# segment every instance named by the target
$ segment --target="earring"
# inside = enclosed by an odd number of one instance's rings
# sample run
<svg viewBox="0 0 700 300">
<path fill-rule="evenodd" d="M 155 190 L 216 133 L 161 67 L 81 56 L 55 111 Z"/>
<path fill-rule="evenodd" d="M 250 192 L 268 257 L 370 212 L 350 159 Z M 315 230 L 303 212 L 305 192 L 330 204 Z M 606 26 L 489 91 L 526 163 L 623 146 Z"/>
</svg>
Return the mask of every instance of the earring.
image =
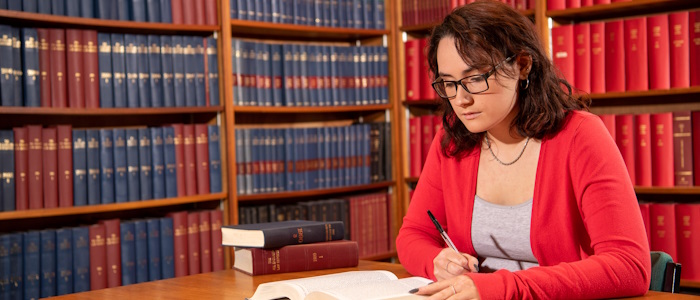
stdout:
<svg viewBox="0 0 700 300">
<path fill-rule="evenodd" d="M 528 88 L 529 86 L 529 78 L 525 78 L 527 79 L 525 81 L 521 81 L 520 84 L 522 90 L 523 88 L 523 90 Z M 525 83 L 523 86 L 523 82 Z"/>
</svg>

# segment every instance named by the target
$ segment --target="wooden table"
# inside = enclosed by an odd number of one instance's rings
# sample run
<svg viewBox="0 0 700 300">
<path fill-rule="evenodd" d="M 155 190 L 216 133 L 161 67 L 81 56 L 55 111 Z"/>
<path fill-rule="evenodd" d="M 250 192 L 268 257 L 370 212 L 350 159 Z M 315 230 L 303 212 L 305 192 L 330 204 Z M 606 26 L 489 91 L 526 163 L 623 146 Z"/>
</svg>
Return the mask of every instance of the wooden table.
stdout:
<svg viewBox="0 0 700 300">
<path fill-rule="evenodd" d="M 149 282 L 139 284 L 66 295 L 53 298 L 58 300 L 77 299 L 93 299 L 97 300 L 108 299 L 128 300 L 143 299 L 216 299 L 239 300 L 252 296 L 257 286 L 262 283 L 281 280 L 307 277 L 340 272 L 359 270 L 387 270 L 396 274 L 399 278 L 412 276 L 399 264 L 395 264 L 369 261 L 361 261 L 357 268 L 348 268 L 291 273 L 257 276 L 250 276 L 234 270 L 227 270 L 209 273 Z M 696 297 L 688 295 L 657 292 L 650 291 L 642 297 L 627 299 L 695 299 Z"/>
</svg>

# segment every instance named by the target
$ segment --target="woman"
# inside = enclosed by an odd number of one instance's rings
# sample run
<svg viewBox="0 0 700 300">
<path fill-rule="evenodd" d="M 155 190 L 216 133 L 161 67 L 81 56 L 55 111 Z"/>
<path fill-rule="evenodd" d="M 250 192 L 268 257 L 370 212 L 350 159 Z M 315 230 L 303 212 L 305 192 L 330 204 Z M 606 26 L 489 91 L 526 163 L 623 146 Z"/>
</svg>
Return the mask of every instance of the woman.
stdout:
<svg viewBox="0 0 700 300">
<path fill-rule="evenodd" d="M 651 270 L 648 242 L 635 194 L 619 150 L 598 117 L 587 112 L 589 100 L 572 97 L 569 85 L 559 77 L 530 21 L 508 6 L 497 1 L 485 0 L 466 5 L 453 11 L 433 30 L 428 49 L 429 68 L 436 75 L 433 87 L 445 103 L 443 127 L 434 140 L 396 242 L 400 261 L 410 273 L 439 280 L 414 292 L 440 299 L 604 298 L 642 295 L 648 290 Z M 447 247 L 427 214 L 428 209 L 434 214 L 461 253 Z"/>
</svg>

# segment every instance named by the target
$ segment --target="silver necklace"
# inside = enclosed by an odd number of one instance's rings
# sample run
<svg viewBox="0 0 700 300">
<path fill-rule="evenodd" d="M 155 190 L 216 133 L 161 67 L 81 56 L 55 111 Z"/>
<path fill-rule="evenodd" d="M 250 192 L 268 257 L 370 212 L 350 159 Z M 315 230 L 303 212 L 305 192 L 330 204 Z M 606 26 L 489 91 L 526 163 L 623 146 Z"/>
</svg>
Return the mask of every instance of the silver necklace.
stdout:
<svg viewBox="0 0 700 300">
<path fill-rule="evenodd" d="M 484 134 L 485 140 L 486 138 L 486 143 L 488 147 L 488 149 L 495 160 L 502 165 L 506 166 L 511 165 L 518 161 L 520 159 L 524 152 L 529 142 L 530 138 L 530 137 L 527 138 L 524 146 L 519 154 L 513 161 L 506 163 L 500 160 L 495 154 L 492 149 L 491 144 L 487 135 L 488 134 Z"/>
</svg>

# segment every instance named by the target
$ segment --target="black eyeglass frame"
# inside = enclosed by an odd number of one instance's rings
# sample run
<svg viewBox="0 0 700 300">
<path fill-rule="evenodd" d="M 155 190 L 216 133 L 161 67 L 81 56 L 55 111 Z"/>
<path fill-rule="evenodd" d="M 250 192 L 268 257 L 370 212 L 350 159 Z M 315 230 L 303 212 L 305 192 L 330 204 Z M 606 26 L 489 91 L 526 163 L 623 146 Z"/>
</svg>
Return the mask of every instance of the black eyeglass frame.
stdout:
<svg viewBox="0 0 700 300">
<path fill-rule="evenodd" d="M 479 94 L 484 92 L 489 89 L 488 78 L 493 75 L 496 71 L 498 67 L 504 63 L 509 62 L 517 56 L 517 53 L 507 58 L 498 64 L 491 70 L 485 73 L 476 75 L 472 75 L 468 76 L 456 81 L 448 81 L 444 80 L 438 81 L 434 81 L 431 86 L 441 98 L 450 99 L 457 97 L 457 85 L 462 86 L 463 89 L 470 94 Z M 473 78 L 477 77 L 482 77 L 487 87 L 484 90 L 476 92 L 471 92 L 466 86 L 463 82 L 466 79 Z M 455 84 L 455 95 L 450 97 L 442 96 L 441 93 L 437 87 L 439 85 L 443 85 L 446 83 L 451 83 Z"/>
</svg>

